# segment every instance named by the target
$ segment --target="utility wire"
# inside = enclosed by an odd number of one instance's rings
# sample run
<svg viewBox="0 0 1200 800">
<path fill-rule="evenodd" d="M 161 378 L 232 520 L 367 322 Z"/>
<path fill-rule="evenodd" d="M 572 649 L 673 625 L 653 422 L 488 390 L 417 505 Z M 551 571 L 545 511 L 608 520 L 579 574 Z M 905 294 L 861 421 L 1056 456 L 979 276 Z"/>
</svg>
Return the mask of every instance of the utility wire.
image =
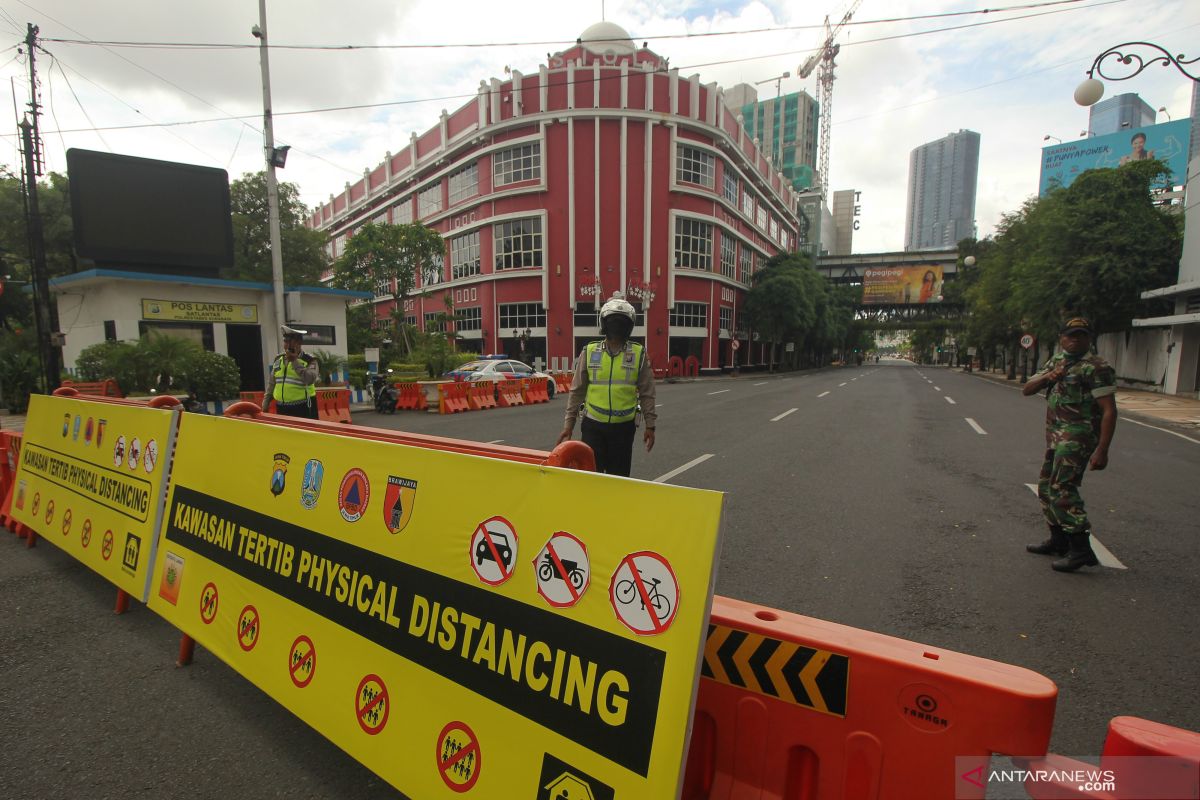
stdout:
<svg viewBox="0 0 1200 800">
<path fill-rule="evenodd" d="M 380 44 L 307 45 L 269 44 L 269 49 L 325 51 L 453 49 L 470 49 L 506 47 L 575 45 L 579 40 L 546 40 L 468 43 Z M 965 16 L 993 14 L 1080 3 L 1084 0 L 1051 0 L 1047 1 L 1000 7 L 866 20 L 849 20 L 846 26 L 864 26 Z M 257 44 L 184 42 L 143 42 L 120 40 L 59 39 L 45 39 L 47 41 L 66 44 L 155 49 L 228 50 L 259 48 Z M 649 41 L 659 41 L 812 30 L 824 30 L 824 23 L 788 26 L 777 26 L 736 31 L 719 31 L 676 34 L 642 35 L 635 38 Z"/>
<path fill-rule="evenodd" d="M 112 149 L 98 129 L 83 105 L 73 87 L 59 59 L 51 55 L 52 66 L 57 66 L 81 112 L 90 124 L 107 151 L 112 152 Z M 64 153 L 66 148 L 64 142 Z"/>
</svg>

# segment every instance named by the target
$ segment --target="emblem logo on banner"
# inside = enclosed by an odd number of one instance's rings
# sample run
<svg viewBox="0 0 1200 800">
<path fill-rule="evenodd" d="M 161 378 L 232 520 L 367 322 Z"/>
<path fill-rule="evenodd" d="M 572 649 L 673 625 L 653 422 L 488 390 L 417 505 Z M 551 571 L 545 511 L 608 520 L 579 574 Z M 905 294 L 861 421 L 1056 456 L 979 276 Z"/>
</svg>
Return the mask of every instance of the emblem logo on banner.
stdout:
<svg viewBox="0 0 1200 800">
<path fill-rule="evenodd" d="M 131 532 L 127 532 L 125 546 L 122 558 L 122 567 L 130 574 L 134 574 L 137 570 L 140 554 L 141 538 Z"/>
<path fill-rule="evenodd" d="M 96 435 L 96 445 L 99 449 L 102 445 L 103 436 L 107 425 L 107 419 L 99 419 L 97 424 Z"/>
<path fill-rule="evenodd" d="M 385 525 L 392 534 L 397 534 L 407 525 L 411 518 L 418 484 L 415 480 L 393 476 L 388 476 L 382 511 Z"/>
<path fill-rule="evenodd" d="M 290 463 L 290 457 L 282 453 L 276 453 L 274 456 L 274 465 L 270 487 L 271 494 L 277 497 L 283 492 L 285 488 L 287 468 Z"/>
<path fill-rule="evenodd" d="M 94 427 L 94 418 L 89 417 L 84 428 L 84 440 L 85 446 L 90 445 L 93 437 Z"/>
<path fill-rule="evenodd" d="M 536 800 L 559 800 L 563 798 L 588 800 L 614 800 L 615 793 L 613 788 L 585 772 L 562 761 L 549 753 L 544 753 Z"/>
<path fill-rule="evenodd" d="M 586 546 L 572 534 L 562 531 L 553 534 L 534 559 L 538 592 L 554 607 L 567 607 L 576 604 L 590 584 L 590 567 Z"/>
<path fill-rule="evenodd" d="M 626 556 L 615 571 L 610 586 L 610 600 L 618 619 L 638 635 L 660 634 L 670 627 L 678 609 L 679 599 L 679 586 L 675 575 L 667 560 L 657 553 L 643 551 Z"/>
<path fill-rule="evenodd" d="M 363 516 L 369 503 L 370 493 L 370 485 L 367 476 L 361 469 L 353 468 L 344 475 L 339 487 L 338 503 L 340 512 L 344 519 L 349 522 L 356 522 Z"/>
<path fill-rule="evenodd" d="M 500 585 L 509 579 L 512 575 L 518 552 L 518 536 L 511 523 L 502 517 L 496 516 L 488 519 L 478 525 L 471 539 L 469 553 L 473 570 L 482 581 L 490 585 Z"/>
<path fill-rule="evenodd" d="M 184 566 L 184 559 L 171 552 L 166 552 L 164 560 L 164 566 L 159 589 L 159 596 L 173 605 L 177 605 L 182 582 Z"/>
<path fill-rule="evenodd" d="M 311 459 L 305 463 L 300 493 L 301 503 L 303 507 L 310 510 L 314 508 L 318 502 L 323 482 L 323 476 L 324 468 L 322 462 L 316 459 Z"/>
<path fill-rule="evenodd" d="M 78 440 L 81 427 L 81 415 L 76 414 L 74 418 L 73 425 L 72 438 L 74 441 Z"/>
</svg>

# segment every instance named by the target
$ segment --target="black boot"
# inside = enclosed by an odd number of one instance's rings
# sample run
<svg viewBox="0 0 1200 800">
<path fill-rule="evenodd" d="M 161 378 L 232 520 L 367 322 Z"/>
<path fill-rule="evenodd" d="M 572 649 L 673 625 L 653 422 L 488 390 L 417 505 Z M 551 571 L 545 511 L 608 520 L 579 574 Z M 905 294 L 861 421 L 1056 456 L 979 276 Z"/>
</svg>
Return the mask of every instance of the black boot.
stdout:
<svg viewBox="0 0 1200 800">
<path fill-rule="evenodd" d="M 1097 566 L 1099 562 L 1090 545 L 1090 532 L 1086 532 L 1079 534 L 1074 534 L 1067 537 L 1069 541 L 1069 552 L 1066 558 L 1054 561 L 1051 566 L 1054 570 L 1062 572 L 1073 572 L 1084 566 Z"/>
<path fill-rule="evenodd" d="M 1050 538 L 1039 544 L 1030 544 L 1026 546 L 1027 551 L 1034 554 L 1063 556 L 1067 555 L 1069 549 L 1068 538 L 1060 526 L 1050 526 Z"/>
</svg>

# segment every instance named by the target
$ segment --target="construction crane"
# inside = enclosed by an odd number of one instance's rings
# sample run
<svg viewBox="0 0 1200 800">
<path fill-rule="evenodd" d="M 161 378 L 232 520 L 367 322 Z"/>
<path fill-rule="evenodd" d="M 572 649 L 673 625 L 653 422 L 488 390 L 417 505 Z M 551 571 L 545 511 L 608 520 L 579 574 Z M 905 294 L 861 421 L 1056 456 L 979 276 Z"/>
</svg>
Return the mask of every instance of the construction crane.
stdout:
<svg viewBox="0 0 1200 800">
<path fill-rule="evenodd" d="M 847 25 L 862 0 L 853 0 L 836 26 L 831 27 L 829 17 L 825 17 L 825 30 L 823 39 L 813 54 L 799 67 L 798 74 L 801 79 L 807 78 L 819 64 L 820 68 L 818 75 L 819 131 L 818 172 L 822 202 L 827 201 L 829 182 L 830 132 L 835 60 L 840 48 L 835 40 L 840 31 Z"/>
</svg>

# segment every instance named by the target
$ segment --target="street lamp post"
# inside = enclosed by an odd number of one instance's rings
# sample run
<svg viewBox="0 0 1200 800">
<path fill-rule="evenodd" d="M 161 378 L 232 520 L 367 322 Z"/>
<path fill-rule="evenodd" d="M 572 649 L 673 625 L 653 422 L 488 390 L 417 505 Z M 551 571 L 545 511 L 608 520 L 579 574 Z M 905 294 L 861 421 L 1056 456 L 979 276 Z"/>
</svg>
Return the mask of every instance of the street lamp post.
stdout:
<svg viewBox="0 0 1200 800">
<path fill-rule="evenodd" d="M 1159 45 L 1147 42 L 1130 42 L 1117 45 L 1108 49 L 1097 56 L 1087 74 L 1087 78 L 1075 89 L 1074 98 L 1080 106 L 1091 106 L 1100 100 L 1104 92 L 1103 83 L 1096 76 L 1112 81 L 1119 81 L 1131 79 L 1152 65 L 1174 66 L 1184 75 L 1194 81 L 1200 82 L 1200 76 L 1191 74 L 1185 67 L 1197 63 L 1200 58 L 1186 59 L 1182 53 L 1174 55 Z M 1113 69 L 1117 63 L 1132 70 L 1128 75 L 1107 75 L 1104 70 L 1106 60 Z M 1136 50 L 1143 50 L 1149 51 L 1146 58 Z"/>
<path fill-rule="evenodd" d="M 275 168 L 284 166 L 288 148 L 276 148 L 274 142 L 267 33 L 266 0 L 259 0 L 260 22 L 252 28 L 251 34 L 259 40 L 263 95 L 264 119 L 264 151 L 267 191 L 269 234 L 271 250 L 273 299 L 277 326 L 287 323 L 285 308 L 281 237 L 278 195 Z"/>
</svg>

